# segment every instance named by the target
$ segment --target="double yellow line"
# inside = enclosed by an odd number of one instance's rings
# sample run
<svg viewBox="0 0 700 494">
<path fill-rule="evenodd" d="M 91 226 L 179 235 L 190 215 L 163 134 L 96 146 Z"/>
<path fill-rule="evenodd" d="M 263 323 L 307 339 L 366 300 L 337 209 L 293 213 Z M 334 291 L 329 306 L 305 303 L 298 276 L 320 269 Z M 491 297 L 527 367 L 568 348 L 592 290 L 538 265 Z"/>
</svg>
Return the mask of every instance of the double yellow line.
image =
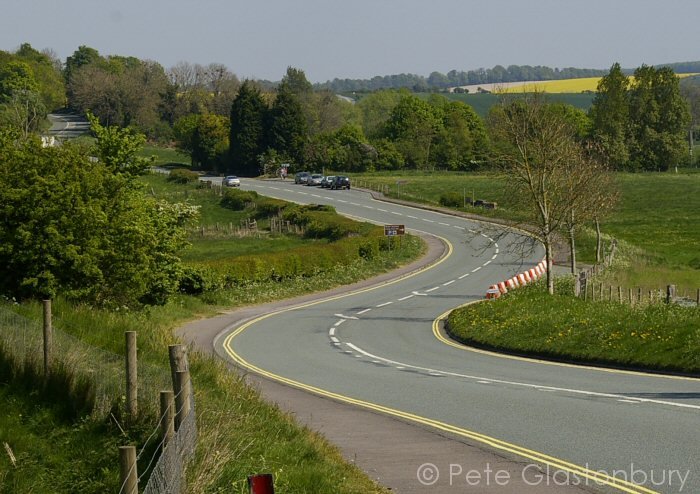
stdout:
<svg viewBox="0 0 700 494">
<path fill-rule="evenodd" d="M 447 252 L 436 262 L 419 270 L 386 283 L 340 295 L 329 297 L 309 303 L 283 309 L 257 317 L 239 326 L 224 339 L 223 347 L 227 355 L 239 366 L 272 380 L 312 393 L 344 403 L 379 412 L 409 421 L 424 425 L 487 445 L 495 449 L 513 454 L 541 465 L 545 465 L 612 488 L 631 494 L 657 494 L 657 492 L 615 477 L 579 466 L 551 456 L 482 434 L 432 419 L 326 390 L 284 377 L 265 370 L 249 362 L 236 352 L 233 347 L 233 340 L 258 322 L 278 314 L 311 306 L 369 291 L 392 284 L 414 276 L 428 270 L 441 263 L 449 257 L 453 250 L 452 244 L 444 238 L 439 237 L 448 247 Z M 467 348 L 446 339 L 439 331 L 439 321 L 445 318 L 449 311 L 433 320 L 433 333 L 441 342 L 463 349 Z"/>
</svg>

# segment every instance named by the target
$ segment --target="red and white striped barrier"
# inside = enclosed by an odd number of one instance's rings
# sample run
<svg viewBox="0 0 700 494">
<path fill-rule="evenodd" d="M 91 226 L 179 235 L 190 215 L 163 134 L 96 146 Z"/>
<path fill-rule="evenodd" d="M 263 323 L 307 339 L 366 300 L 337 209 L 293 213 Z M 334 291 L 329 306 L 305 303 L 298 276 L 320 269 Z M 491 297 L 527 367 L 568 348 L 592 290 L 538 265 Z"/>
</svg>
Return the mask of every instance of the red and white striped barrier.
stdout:
<svg viewBox="0 0 700 494">
<path fill-rule="evenodd" d="M 501 296 L 501 292 L 500 291 L 496 285 L 492 285 L 487 291 L 486 294 L 486 298 L 489 299 L 495 299 L 500 297 Z"/>
<path fill-rule="evenodd" d="M 486 294 L 486 299 L 494 299 L 498 298 L 509 291 L 535 281 L 541 277 L 546 275 L 547 271 L 547 266 L 546 259 L 542 259 L 537 265 L 518 274 L 509 279 L 490 286 Z"/>
</svg>

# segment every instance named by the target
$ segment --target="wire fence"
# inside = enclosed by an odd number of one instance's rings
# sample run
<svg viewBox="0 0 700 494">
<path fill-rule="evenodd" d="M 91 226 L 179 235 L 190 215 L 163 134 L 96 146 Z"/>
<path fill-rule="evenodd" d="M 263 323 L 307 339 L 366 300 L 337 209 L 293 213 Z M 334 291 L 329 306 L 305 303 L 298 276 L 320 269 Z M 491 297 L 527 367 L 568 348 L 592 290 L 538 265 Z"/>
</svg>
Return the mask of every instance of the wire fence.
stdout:
<svg viewBox="0 0 700 494">
<path fill-rule="evenodd" d="M 88 407 L 87 412 L 94 418 L 99 419 L 122 409 L 125 396 L 125 373 L 124 356 L 113 353 L 87 344 L 68 333 L 54 326 L 52 332 L 50 375 L 61 377 L 68 387 L 65 391 L 69 394 L 68 398 L 84 402 L 82 408 Z M 39 379 L 44 378 L 43 322 L 24 317 L 16 313 L 6 306 L 0 306 L 0 348 L 14 372 Z M 141 362 L 139 365 L 138 394 L 140 398 L 140 413 L 142 417 L 157 417 L 159 413 L 158 393 L 162 389 L 166 389 L 171 386 L 169 373 L 160 367 Z"/>
<path fill-rule="evenodd" d="M 11 310 L 10 306 L 0 304 L 0 358 L 14 376 L 21 376 L 34 385 L 46 389 L 50 383 L 53 392 L 72 401 L 76 410 L 87 413 L 94 419 L 99 420 L 110 416 L 117 421 L 113 413 L 123 414 L 125 406 L 126 376 L 125 357 L 92 346 L 57 328 L 52 326 L 50 367 L 48 374 L 44 368 L 44 328 L 42 322 L 24 317 Z M 139 418 L 156 424 L 140 449 L 137 458 L 139 472 L 138 485 L 144 485 L 144 493 L 165 494 L 182 492 L 185 468 L 195 451 L 198 437 L 194 401 L 191 382 L 187 382 L 187 414 L 171 436 L 163 433 L 163 424 L 168 413 L 171 418 L 184 410 L 161 409 L 160 391 L 172 389 L 171 374 L 161 367 L 138 362 L 138 376 Z M 61 389 L 53 389 L 55 381 L 65 384 Z M 185 392 L 184 388 L 175 396 L 174 407 L 180 394 Z"/>
<path fill-rule="evenodd" d="M 160 454 L 152 470 L 150 470 L 155 454 L 151 459 L 139 479 L 140 484 L 143 477 L 150 471 L 149 480 L 143 491 L 144 494 L 165 494 L 182 492 L 185 468 L 187 464 L 194 454 L 196 449 L 198 434 L 196 420 L 194 394 L 190 392 L 190 411 L 170 440 L 164 435 L 159 444 L 157 450 Z M 140 458 L 147 449 L 145 444 L 138 456 Z M 166 410 L 161 417 L 161 424 L 167 412 Z M 151 437 L 158 437 L 155 433 Z M 185 392 L 181 389 L 180 393 Z"/>
</svg>

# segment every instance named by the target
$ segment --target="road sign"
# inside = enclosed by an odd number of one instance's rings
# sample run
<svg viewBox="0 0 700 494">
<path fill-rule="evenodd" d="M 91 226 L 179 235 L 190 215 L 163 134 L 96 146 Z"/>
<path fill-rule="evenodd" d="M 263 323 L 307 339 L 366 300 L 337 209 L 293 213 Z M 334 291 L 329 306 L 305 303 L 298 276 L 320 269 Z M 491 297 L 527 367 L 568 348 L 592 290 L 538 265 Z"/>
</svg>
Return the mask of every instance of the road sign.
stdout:
<svg viewBox="0 0 700 494">
<path fill-rule="evenodd" d="M 391 236 L 404 235 L 405 233 L 405 225 L 384 225 L 384 232 L 385 236 Z"/>
</svg>

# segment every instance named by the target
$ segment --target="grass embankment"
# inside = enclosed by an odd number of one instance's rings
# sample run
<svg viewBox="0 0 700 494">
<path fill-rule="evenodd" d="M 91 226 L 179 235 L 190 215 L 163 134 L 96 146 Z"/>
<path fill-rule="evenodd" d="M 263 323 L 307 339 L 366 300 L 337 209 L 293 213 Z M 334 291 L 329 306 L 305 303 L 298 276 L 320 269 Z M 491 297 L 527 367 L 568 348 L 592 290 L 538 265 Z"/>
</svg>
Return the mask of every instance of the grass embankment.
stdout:
<svg viewBox="0 0 700 494">
<path fill-rule="evenodd" d="M 299 426 L 292 418 L 262 400 L 258 392 L 246 385 L 242 377 L 232 372 L 220 361 L 205 355 L 190 355 L 191 372 L 195 390 L 199 433 L 199 443 L 195 461 L 188 472 L 188 492 L 248 492 L 246 476 L 253 473 L 272 472 L 278 492 L 329 493 L 377 493 L 386 492 L 355 467 L 344 460 L 337 449 L 319 435 Z M 123 331 L 138 331 L 140 361 L 167 369 L 167 345 L 175 341 L 171 330 L 190 319 L 212 315 L 222 310 L 318 291 L 364 279 L 391 269 L 420 255 L 423 247 L 419 239 L 407 237 L 402 249 L 378 252 L 370 258 L 358 258 L 353 262 L 309 276 L 298 276 L 278 281 L 273 279 L 239 284 L 197 296 L 177 295 L 165 306 L 133 311 L 110 311 L 60 300 L 53 301 L 55 325 L 89 344 L 123 355 Z M 0 455 L 0 492 L 117 492 L 118 445 L 130 442 L 110 423 L 68 420 L 46 402 L 36 403 L 33 395 L 8 387 L 0 388 L 11 400 L 0 411 L 0 441 L 10 444 L 17 459 L 16 466 L 12 465 L 8 455 Z M 319 245 L 317 240 L 262 235 L 257 244 L 255 239 L 221 238 L 199 238 L 193 235 L 194 247 L 185 255 L 194 262 L 202 258 L 226 260 L 254 250 L 261 255 L 280 246 L 276 242 L 286 243 L 285 250 L 299 244 Z M 168 185 L 163 177 L 146 177 L 147 183 L 159 197 L 202 204 L 202 223 L 233 222 L 250 211 L 233 211 L 221 207 L 216 196 L 192 187 Z M 40 319 L 41 304 L 29 303 L 15 307 L 24 315 Z M 61 448 L 45 444 L 46 438 L 60 442 Z"/>
<path fill-rule="evenodd" d="M 700 376 L 700 309 L 688 308 L 660 303 L 635 306 L 606 301 L 591 302 L 572 296 L 570 286 L 558 286 L 559 293 L 550 297 L 542 282 L 512 292 L 495 301 L 473 304 L 453 311 L 448 318 L 449 333 L 452 337 L 465 343 L 496 350 L 562 360 L 659 371 L 687 373 Z"/>
</svg>

